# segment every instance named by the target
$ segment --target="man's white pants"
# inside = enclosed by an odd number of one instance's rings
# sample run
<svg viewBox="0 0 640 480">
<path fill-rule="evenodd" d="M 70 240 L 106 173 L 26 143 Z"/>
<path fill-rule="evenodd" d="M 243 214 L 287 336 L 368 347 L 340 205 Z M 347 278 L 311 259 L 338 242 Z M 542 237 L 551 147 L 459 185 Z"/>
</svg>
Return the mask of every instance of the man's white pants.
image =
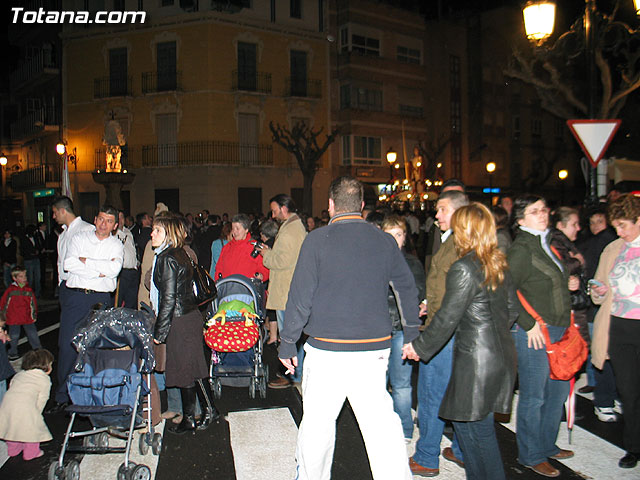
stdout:
<svg viewBox="0 0 640 480">
<path fill-rule="evenodd" d="M 354 412 L 364 440 L 374 480 L 412 480 L 400 419 L 393 409 L 393 401 L 386 388 L 389 349 L 358 352 L 337 352 L 318 349 L 306 343 L 305 348 L 306 354 L 303 370 L 303 417 L 299 429 L 296 454 L 298 466 L 296 480 L 330 480 L 335 441 L 336 421 L 347 397 Z"/>
</svg>

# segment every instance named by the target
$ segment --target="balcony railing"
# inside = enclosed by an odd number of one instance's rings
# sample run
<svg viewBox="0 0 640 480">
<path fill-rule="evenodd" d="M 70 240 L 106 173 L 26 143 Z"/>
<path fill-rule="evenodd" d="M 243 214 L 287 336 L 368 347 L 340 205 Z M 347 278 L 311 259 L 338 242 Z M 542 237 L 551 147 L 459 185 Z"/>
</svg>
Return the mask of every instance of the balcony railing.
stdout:
<svg viewBox="0 0 640 480">
<path fill-rule="evenodd" d="M 399 111 L 400 115 L 405 116 L 409 116 L 418 118 L 422 118 L 424 115 L 424 111 L 423 107 L 399 104 Z"/>
<path fill-rule="evenodd" d="M 232 166 L 273 166 L 273 148 L 271 144 L 242 144 L 235 142 L 208 141 L 188 142 L 165 145 L 153 145 L 133 146 L 122 149 L 121 164 L 123 169 L 129 169 L 145 167 L 178 167 L 211 165 Z M 96 149 L 95 154 L 95 160 L 96 170 L 103 170 L 106 165 L 106 154 L 105 149 Z"/>
<path fill-rule="evenodd" d="M 34 190 L 46 187 L 47 183 L 54 182 L 60 182 L 60 167 L 56 165 L 42 165 L 23 171 L 15 173 L 11 175 L 11 186 L 13 191 L 23 191 Z"/>
<path fill-rule="evenodd" d="M 132 91 L 132 80 L 131 76 L 113 77 L 108 76 L 94 79 L 94 98 L 105 98 L 131 95 Z"/>
<path fill-rule="evenodd" d="M 11 134 L 11 138 L 15 140 L 36 134 L 48 128 L 45 127 L 56 127 L 59 123 L 59 115 L 57 110 L 53 107 L 45 107 L 30 113 L 11 124 L 10 128 Z"/>
<path fill-rule="evenodd" d="M 270 94 L 272 90 L 272 82 L 270 73 L 258 72 L 246 72 L 235 70 L 232 73 L 232 91 L 249 91 Z"/>
<path fill-rule="evenodd" d="M 300 79 L 293 77 L 289 77 L 286 79 L 285 92 L 285 96 L 290 97 L 299 97 L 322 98 L 322 80 Z"/>
<path fill-rule="evenodd" d="M 146 72 L 142 73 L 142 94 L 150 93 L 181 90 L 181 83 L 182 71 L 167 71 L 165 72 Z"/>
<path fill-rule="evenodd" d="M 31 80 L 45 72 L 46 69 L 56 69 L 50 73 L 58 74 L 58 66 L 51 50 L 44 51 L 40 50 L 36 55 L 31 58 L 26 60 L 20 64 L 16 70 L 11 73 L 11 85 L 15 88 Z"/>
</svg>

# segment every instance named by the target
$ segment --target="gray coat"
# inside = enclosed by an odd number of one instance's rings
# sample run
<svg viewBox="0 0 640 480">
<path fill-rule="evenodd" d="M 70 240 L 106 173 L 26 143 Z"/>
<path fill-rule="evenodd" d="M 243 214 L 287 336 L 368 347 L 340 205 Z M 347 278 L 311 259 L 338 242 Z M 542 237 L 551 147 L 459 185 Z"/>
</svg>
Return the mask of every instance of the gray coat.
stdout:
<svg viewBox="0 0 640 480">
<path fill-rule="evenodd" d="M 446 292 L 440 308 L 432 321 L 412 344 L 422 361 L 427 361 L 441 349 L 455 332 L 452 375 L 440 408 L 439 417 L 457 421 L 475 421 L 483 419 L 491 412 L 509 413 L 511 409 L 513 390 L 516 374 L 516 351 L 509 329 L 517 317 L 516 292 L 507 273 L 504 283 L 493 292 L 484 285 L 484 270 L 474 253 L 469 253 L 458 260 L 451 266 L 446 279 Z"/>
</svg>

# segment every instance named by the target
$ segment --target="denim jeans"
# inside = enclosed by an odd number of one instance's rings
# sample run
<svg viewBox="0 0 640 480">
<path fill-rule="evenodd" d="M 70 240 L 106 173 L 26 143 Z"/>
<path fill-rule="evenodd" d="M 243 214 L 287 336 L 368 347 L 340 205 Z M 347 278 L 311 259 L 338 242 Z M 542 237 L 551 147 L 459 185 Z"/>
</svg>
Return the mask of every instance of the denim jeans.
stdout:
<svg viewBox="0 0 640 480">
<path fill-rule="evenodd" d="M 5 288 L 8 288 L 12 283 L 13 282 L 11 274 L 11 269 L 16 266 L 15 262 L 14 264 L 4 264 L 3 267 L 3 281 L 4 279 Z"/>
<path fill-rule="evenodd" d="M 41 345 L 35 323 L 19 325 L 8 325 L 9 335 L 11 337 L 9 350 L 8 353 L 11 356 L 16 356 L 18 353 L 18 346 L 21 327 L 24 329 L 29 342 L 32 349 L 36 349 L 41 348 Z"/>
<path fill-rule="evenodd" d="M 411 413 L 412 395 L 411 377 L 414 363 L 409 360 L 402 360 L 402 349 L 404 342 L 403 330 L 392 331 L 391 347 L 389 359 L 388 378 L 391 385 L 394 410 L 400 418 L 405 438 L 411 439 L 413 435 L 413 421 Z"/>
<path fill-rule="evenodd" d="M 2 401 L 3 397 L 7 390 L 7 381 L 5 380 L 0 380 L 0 403 L 2 403 Z"/>
<path fill-rule="evenodd" d="M 594 387 L 596 383 L 595 372 L 595 366 L 591 362 L 591 350 L 590 348 L 585 368 L 587 376 L 587 385 Z M 590 338 L 593 338 L 593 322 L 589 322 L 588 327 Z"/>
<path fill-rule="evenodd" d="M 502 480 L 506 478 L 494 427 L 494 416 L 492 412 L 482 420 L 466 422 L 452 422 L 464 454 L 465 471 L 467 480 Z"/>
<path fill-rule="evenodd" d="M 33 290 L 36 297 L 39 298 L 41 294 L 41 278 L 40 261 L 39 257 L 34 259 L 26 260 L 25 259 L 24 264 L 26 270 L 28 283 Z"/>
<path fill-rule="evenodd" d="M 528 339 L 527 332 L 517 325 L 513 334 L 518 356 L 519 398 L 517 410 L 516 431 L 516 437 L 518 449 L 518 461 L 525 466 L 533 466 L 543 462 L 560 451 L 555 442 L 557 438 L 565 402 L 569 392 L 569 381 L 551 380 L 547 355 L 545 348 L 537 350 L 528 347 Z M 552 343 L 558 341 L 562 336 L 566 328 L 548 325 L 549 336 Z"/>
<path fill-rule="evenodd" d="M 413 457 L 414 461 L 426 468 L 439 468 L 440 446 L 444 429 L 445 422 L 439 418 L 438 413 L 451 376 L 454 337 L 427 363 L 420 362 L 418 381 L 418 423 L 420 434 Z M 456 436 L 454 436 L 452 447 L 454 455 L 463 462 L 463 456 Z"/>
<path fill-rule="evenodd" d="M 298 339 L 297 346 L 297 351 L 298 367 L 295 368 L 295 372 L 291 378 L 291 381 L 296 382 L 302 382 L 303 364 L 305 354 L 304 349 L 304 342 Z M 285 310 L 276 310 L 276 314 L 278 327 L 279 331 L 282 332 L 284 325 Z"/>
</svg>

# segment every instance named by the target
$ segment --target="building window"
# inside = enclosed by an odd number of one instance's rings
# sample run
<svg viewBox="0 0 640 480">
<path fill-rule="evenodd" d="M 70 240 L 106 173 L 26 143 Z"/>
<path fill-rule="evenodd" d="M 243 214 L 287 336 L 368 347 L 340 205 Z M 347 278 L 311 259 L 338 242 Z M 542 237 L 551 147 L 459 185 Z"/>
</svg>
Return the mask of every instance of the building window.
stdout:
<svg viewBox="0 0 640 480">
<path fill-rule="evenodd" d="M 162 114 L 156 115 L 156 121 L 155 123 L 158 149 L 158 166 L 173 166 L 177 165 L 177 117 L 175 113 L 170 114 Z"/>
<path fill-rule="evenodd" d="M 109 82 L 110 96 L 122 96 L 127 95 L 128 91 L 127 55 L 127 47 L 122 47 L 124 48 L 109 49 Z"/>
<path fill-rule="evenodd" d="M 257 70 L 256 66 L 257 60 L 257 45 L 252 43 L 238 42 L 237 48 L 238 52 L 238 89 L 241 90 L 255 91 L 257 86 Z"/>
<path fill-rule="evenodd" d="M 367 88 L 348 85 L 341 86 L 341 108 L 344 109 L 350 108 L 363 110 L 376 111 L 382 111 L 382 91 L 377 89 Z"/>
<path fill-rule="evenodd" d="M 290 53 L 290 75 L 291 73 L 290 82 L 290 92 L 292 96 L 307 97 L 307 51 L 291 50 Z"/>
<path fill-rule="evenodd" d="M 451 55 L 450 58 L 450 85 L 452 89 L 460 89 L 460 61 L 459 57 Z"/>
<path fill-rule="evenodd" d="M 353 163 L 363 165 L 379 165 L 381 162 L 381 137 L 353 136 Z"/>
<path fill-rule="evenodd" d="M 258 165 L 258 115 L 252 114 L 240 113 L 238 116 L 238 124 L 240 163 L 246 165 Z"/>
<path fill-rule="evenodd" d="M 176 90 L 177 85 L 176 84 L 177 71 L 176 66 L 176 41 L 171 42 L 166 42 L 158 43 L 156 47 L 157 49 L 157 91 L 169 91 Z"/>
<path fill-rule="evenodd" d="M 419 64 L 421 63 L 421 54 L 420 50 L 401 46 L 397 46 L 397 60 L 404 63 Z"/>
<path fill-rule="evenodd" d="M 173 6 L 174 2 L 174 0 L 161 0 L 161 6 L 164 7 L 169 6 Z"/>
<path fill-rule="evenodd" d="M 342 52 L 347 52 L 349 49 L 349 31 L 347 27 L 344 27 L 340 29 L 340 47 Z"/>
<path fill-rule="evenodd" d="M 351 51 L 364 55 L 373 56 L 380 56 L 380 44 L 379 40 L 375 38 L 371 38 L 359 35 L 354 34 L 351 38 Z"/>
<path fill-rule="evenodd" d="M 542 121 L 539 119 L 532 119 L 531 124 L 531 133 L 533 137 L 540 137 L 542 134 Z"/>
<path fill-rule="evenodd" d="M 512 122 L 513 136 L 514 140 L 519 140 L 521 135 L 521 131 L 520 118 L 519 116 L 515 116 L 512 118 Z"/>
<path fill-rule="evenodd" d="M 452 134 L 457 135 L 461 135 L 461 125 L 460 102 L 457 100 L 452 100 L 450 105 L 451 125 L 451 130 Z"/>
<path fill-rule="evenodd" d="M 343 165 L 351 165 L 351 136 L 342 136 L 342 161 Z"/>
<path fill-rule="evenodd" d="M 302 18 L 301 5 L 302 4 L 301 0 L 290 0 L 290 17 L 293 18 L 301 19 Z"/>
<path fill-rule="evenodd" d="M 244 8 L 252 8 L 252 0 L 240 0 L 241 6 Z"/>
</svg>

